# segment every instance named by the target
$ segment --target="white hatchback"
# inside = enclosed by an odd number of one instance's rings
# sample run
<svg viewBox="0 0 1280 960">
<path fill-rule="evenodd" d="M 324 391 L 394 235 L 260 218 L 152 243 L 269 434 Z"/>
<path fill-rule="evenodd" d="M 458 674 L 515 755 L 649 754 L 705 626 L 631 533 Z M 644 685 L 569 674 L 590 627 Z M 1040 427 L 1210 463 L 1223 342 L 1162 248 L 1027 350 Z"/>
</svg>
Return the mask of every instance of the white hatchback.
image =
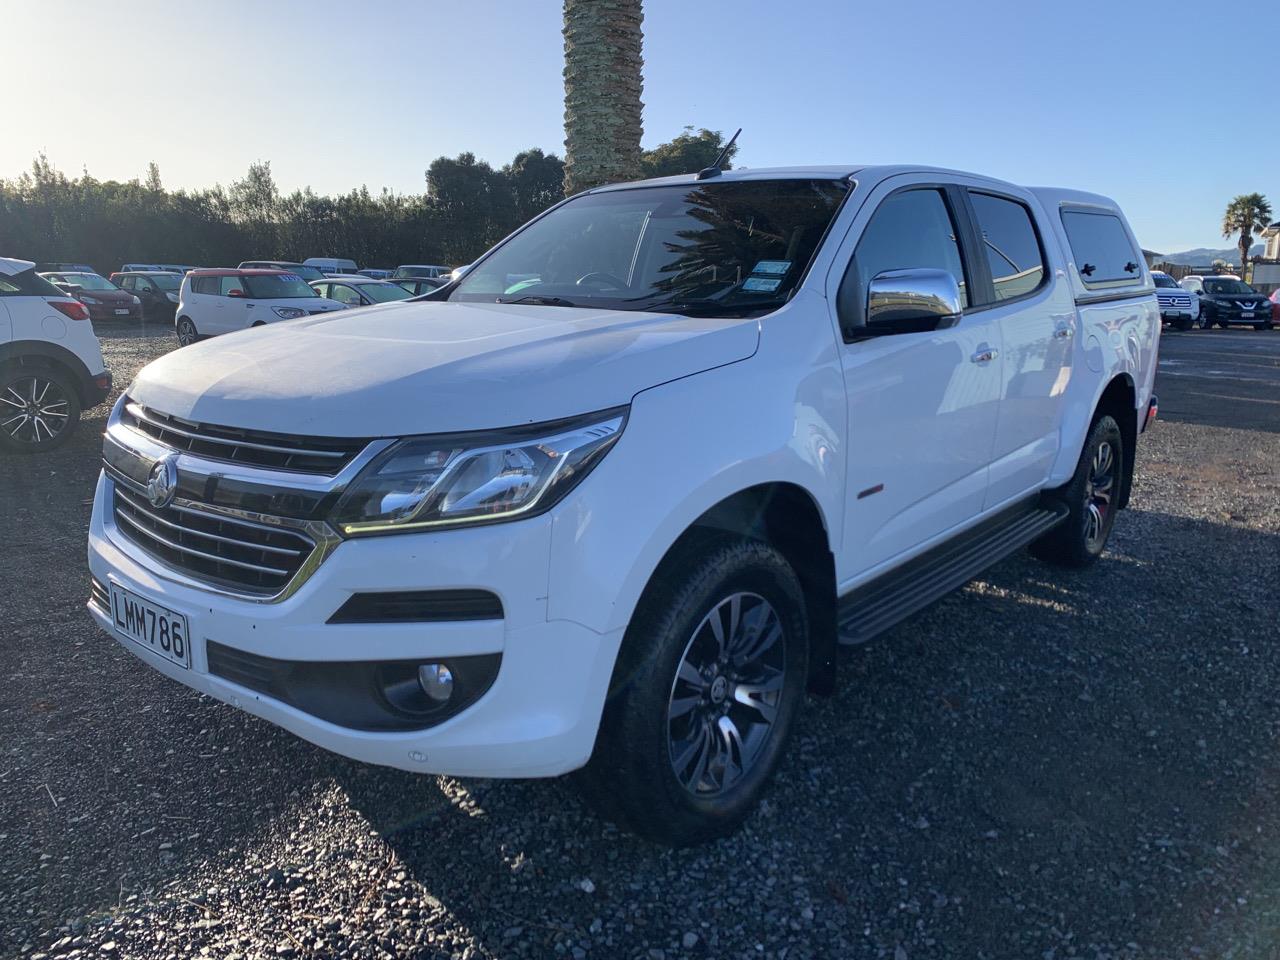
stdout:
<svg viewBox="0 0 1280 960">
<path fill-rule="evenodd" d="M 322 297 L 298 275 L 283 270 L 222 268 L 193 270 L 183 278 L 174 328 L 183 347 L 203 338 L 281 321 L 344 309 L 344 304 Z"/>
<path fill-rule="evenodd" d="M 0 452 L 29 453 L 48 451 L 65 442 L 79 422 L 81 411 L 102 402 L 110 392 L 113 378 L 105 366 L 87 308 L 35 272 L 35 263 L 0 257 Z"/>
</svg>

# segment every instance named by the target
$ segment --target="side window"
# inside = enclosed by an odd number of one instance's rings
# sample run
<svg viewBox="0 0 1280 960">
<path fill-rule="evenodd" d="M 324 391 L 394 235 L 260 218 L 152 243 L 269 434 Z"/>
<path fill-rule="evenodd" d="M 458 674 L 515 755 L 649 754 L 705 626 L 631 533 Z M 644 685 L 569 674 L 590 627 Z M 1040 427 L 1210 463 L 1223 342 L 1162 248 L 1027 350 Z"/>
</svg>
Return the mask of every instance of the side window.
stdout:
<svg viewBox="0 0 1280 960">
<path fill-rule="evenodd" d="M 122 289 L 130 291 L 134 290 L 135 286 L 135 277 L 131 276 L 126 276 L 117 280 L 117 283 Z"/>
<path fill-rule="evenodd" d="M 842 319 L 846 314 L 846 306 L 858 316 L 864 312 L 869 282 L 884 271 L 917 268 L 939 269 L 949 272 L 958 282 L 962 308 L 968 305 L 967 284 L 954 223 L 942 191 L 931 188 L 919 188 L 894 194 L 881 202 L 862 233 L 839 293 Z"/>
<path fill-rule="evenodd" d="M 139 292 L 151 292 L 153 289 L 153 282 L 145 278 L 140 277 L 135 279 L 136 283 L 136 290 Z"/>
<path fill-rule="evenodd" d="M 202 276 L 192 278 L 191 283 L 191 289 L 193 293 L 204 295 L 218 295 L 220 289 L 219 278 L 215 276 Z"/>
<path fill-rule="evenodd" d="M 358 306 L 362 302 L 360 294 L 353 288 L 344 284 L 334 284 L 332 287 L 332 298 L 348 306 Z"/>
<path fill-rule="evenodd" d="M 1035 291 L 1043 282 L 1045 271 L 1042 248 L 1030 210 L 1015 200 L 971 191 L 970 195 L 994 287 L 995 301 L 1015 299 Z"/>
<path fill-rule="evenodd" d="M 1121 286 L 1140 283 L 1142 276 L 1142 257 L 1134 248 L 1119 217 L 1110 213 L 1066 209 L 1061 213 L 1062 220 L 1079 274 L 1087 287 Z"/>
<path fill-rule="evenodd" d="M 244 294 L 244 287 L 242 279 L 238 275 L 221 276 L 219 292 L 222 296 L 229 296 L 234 289 Z"/>
</svg>

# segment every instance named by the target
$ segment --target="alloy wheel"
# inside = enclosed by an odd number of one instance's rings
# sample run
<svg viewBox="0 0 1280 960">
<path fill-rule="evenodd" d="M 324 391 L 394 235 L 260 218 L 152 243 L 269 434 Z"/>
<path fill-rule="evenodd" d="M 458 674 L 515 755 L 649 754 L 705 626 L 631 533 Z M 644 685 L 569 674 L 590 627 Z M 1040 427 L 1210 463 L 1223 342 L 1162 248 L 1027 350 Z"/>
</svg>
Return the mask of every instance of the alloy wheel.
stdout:
<svg viewBox="0 0 1280 960">
<path fill-rule="evenodd" d="M 1110 441 L 1103 441 L 1098 447 L 1093 458 L 1085 488 L 1085 535 L 1088 547 L 1092 550 L 1099 550 L 1106 538 L 1108 517 L 1111 511 L 1116 478 L 1117 457 Z"/>
<path fill-rule="evenodd" d="M 61 433 L 70 419 L 70 404 L 62 386 L 56 381 L 40 375 L 32 375 L 12 380 L 0 389 L 0 427 L 10 439 L 20 444 L 33 446 L 51 441 Z"/>
<path fill-rule="evenodd" d="M 179 321 L 177 328 L 177 336 L 181 346 L 187 346 L 196 342 L 197 334 L 194 324 L 189 319 L 183 319 Z"/>
<path fill-rule="evenodd" d="M 732 789 L 752 769 L 774 732 L 786 674 L 786 635 L 775 608 L 759 594 L 738 592 L 718 602 L 694 630 L 683 653 L 669 696 L 667 717 L 669 758 L 677 779 L 685 789 L 699 798 L 715 798 Z"/>
</svg>

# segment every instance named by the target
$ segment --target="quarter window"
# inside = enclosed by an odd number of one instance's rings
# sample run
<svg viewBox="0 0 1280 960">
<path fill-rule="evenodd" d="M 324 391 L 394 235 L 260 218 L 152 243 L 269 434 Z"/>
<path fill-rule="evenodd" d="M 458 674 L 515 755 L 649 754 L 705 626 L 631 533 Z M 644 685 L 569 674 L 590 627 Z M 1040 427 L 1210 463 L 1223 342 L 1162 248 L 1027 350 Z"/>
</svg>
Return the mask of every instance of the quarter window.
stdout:
<svg viewBox="0 0 1280 960">
<path fill-rule="evenodd" d="M 1022 204 L 1013 200 L 982 193 L 970 193 L 971 199 L 994 288 L 996 302 L 1016 299 L 1033 292 L 1041 285 L 1046 274 L 1040 241 L 1029 210 Z"/>
<path fill-rule="evenodd" d="M 1142 257 L 1134 247 L 1120 219 L 1109 213 L 1075 210 L 1063 210 L 1062 219 L 1080 278 L 1088 287 L 1129 285 L 1142 282 Z"/>
<path fill-rule="evenodd" d="M 203 295 L 219 295 L 220 289 L 220 278 L 216 276 L 204 276 L 193 278 L 191 284 L 192 292 Z"/>
</svg>

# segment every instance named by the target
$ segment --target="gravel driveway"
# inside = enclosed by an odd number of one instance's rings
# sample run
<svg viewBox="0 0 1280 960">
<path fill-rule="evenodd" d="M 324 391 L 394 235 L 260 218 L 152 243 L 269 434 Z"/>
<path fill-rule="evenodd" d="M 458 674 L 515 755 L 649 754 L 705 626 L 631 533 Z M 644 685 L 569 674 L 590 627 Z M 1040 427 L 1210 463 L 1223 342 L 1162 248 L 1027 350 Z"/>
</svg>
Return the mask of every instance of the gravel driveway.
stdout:
<svg viewBox="0 0 1280 960">
<path fill-rule="evenodd" d="M 1060 573 L 1019 554 L 877 641 L 845 652 L 838 695 L 808 703 L 793 750 L 766 804 L 733 839 L 673 853 L 627 837 L 591 816 L 563 781 L 465 781 L 412 775 L 350 763 L 160 677 L 95 629 L 85 612 L 84 540 L 105 407 L 97 408 L 73 443 L 53 456 L 0 461 L 0 691 L 0 954 L 99 957 L 728 957 L 850 958 L 1275 957 L 1280 930 L 1280 378 L 1242 376 L 1210 388 L 1186 373 L 1161 378 L 1161 397 L 1176 414 L 1143 438 L 1133 508 L 1120 518 L 1109 554 L 1091 571 Z M 1167 334 L 1162 355 L 1194 370 L 1200 349 L 1240 353 L 1244 365 L 1280 371 L 1280 333 Z M 120 387 L 173 340 L 106 333 L 103 345 Z M 1250 410 L 1249 430 L 1221 425 L 1231 403 Z"/>
</svg>

